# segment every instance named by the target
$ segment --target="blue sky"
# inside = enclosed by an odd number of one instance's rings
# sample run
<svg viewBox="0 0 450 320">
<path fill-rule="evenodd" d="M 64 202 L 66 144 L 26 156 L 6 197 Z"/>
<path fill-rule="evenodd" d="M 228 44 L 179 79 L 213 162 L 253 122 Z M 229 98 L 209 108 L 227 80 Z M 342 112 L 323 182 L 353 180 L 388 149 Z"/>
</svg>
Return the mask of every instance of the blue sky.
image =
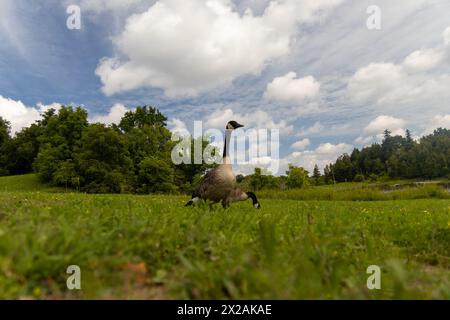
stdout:
<svg viewBox="0 0 450 320">
<path fill-rule="evenodd" d="M 290 162 L 310 168 L 316 162 L 322 167 L 338 155 L 378 140 L 381 132 L 386 128 L 401 135 L 407 127 L 417 136 L 428 132 L 437 126 L 450 127 L 450 2 L 443 0 L 358 1 L 342 0 L 281 0 L 277 1 L 255 0 L 238 1 L 224 0 L 201 1 L 197 0 L 95 0 L 47 1 L 3 0 L 0 4 L 0 115 L 12 122 L 14 131 L 33 121 L 41 111 L 53 103 L 83 105 L 89 110 L 92 121 L 113 122 L 127 109 L 144 104 L 154 105 L 169 117 L 171 128 L 191 128 L 194 120 L 203 120 L 206 127 L 223 127 L 228 117 L 241 121 L 249 127 L 278 128 L 281 134 L 280 153 L 284 165 Z M 68 30 L 66 9 L 71 3 L 81 7 L 81 30 Z M 371 4 L 380 8 L 381 30 L 369 30 L 366 24 L 369 15 L 366 11 Z"/>
</svg>

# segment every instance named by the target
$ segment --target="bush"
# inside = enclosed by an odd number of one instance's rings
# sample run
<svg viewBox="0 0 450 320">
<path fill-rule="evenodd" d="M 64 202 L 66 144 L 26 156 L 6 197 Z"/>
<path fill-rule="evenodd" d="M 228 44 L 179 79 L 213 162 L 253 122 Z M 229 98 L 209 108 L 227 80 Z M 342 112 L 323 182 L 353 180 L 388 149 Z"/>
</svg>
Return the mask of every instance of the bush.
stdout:
<svg viewBox="0 0 450 320">
<path fill-rule="evenodd" d="M 83 108 L 62 107 L 56 115 L 55 109 L 51 109 L 43 115 L 43 120 L 39 121 L 40 130 L 39 128 L 40 135 L 37 139 L 40 145 L 37 157 L 33 165 L 39 176 L 42 181 L 64 186 L 68 180 L 66 179 L 68 167 L 63 163 L 66 161 L 72 161 L 75 155 L 74 151 L 79 142 L 84 130 L 88 127 L 87 112 Z M 57 181 L 54 177 L 58 177 Z"/>
<path fill-rule="evenodd" d="M 353 180 L 355 182 L 363 182 L 365 179 L 364 175 L 360 174 L 359 174 L 355 175 L 355 176 Z"/>
<path fill-rule="evenodd" d="M 113 129 L 100 124 L 95 124 L 89 126 L 83 133 L 77 152 L 75 160 L 76 162 L 77 173 L 80 177 L 81 189 L 87 192 L 94 193 L 118 193 L 132 191 L 132 162 L 129 156 L 124 137 L 118 132 Z"/>
<path fill-rule="evenodd" d="M 288 188 L 292 189 L 293 188 L 301 188 L 306 186 L 310 184 L 309 183 L 308 171 L 300 167 L 292 166 L 294 165 L 289 165 L 289 170 L 285 173 L 287 173 L 287 184 Z"/>
<path fill-rule="evenodd" d="M 174 170 L 167 162 L 157 158 L 153 157 L 147 157 L 139 163 L 138 184 L 138 192 L 141 193 L 169 192 L 175 192 L 177 188 L 174 183 Z"/>
<path fill-rule="evenodd" d="M 51 184 L 58 184 L 53 178 L 55 173 L 58 169 L 62 160 L 60 160 L 58 155 L 59 153 L 57 149 L 49 145 L 46 145 L 41 147 L 40 151 L 36 159 L 33 164 L 34 168 L 38 174 L 39 179 L 44 182 L 47 182 Z"/>
<path fill-rule="evenodd" d="M 55 184 L 67 187 L 72 186 L 76 187 L 76 185 L 72 185 L 73 182 L 77 181 L 77 178 L 79 181 L 79 178 L 75 170 L 75 168 L 74 164 L 71 160 L 67 160 L 69 161 L 62 162 L 59 167 L 60 168 L 57 168 L 53 175 L 53 180 Z"/>
</svg>

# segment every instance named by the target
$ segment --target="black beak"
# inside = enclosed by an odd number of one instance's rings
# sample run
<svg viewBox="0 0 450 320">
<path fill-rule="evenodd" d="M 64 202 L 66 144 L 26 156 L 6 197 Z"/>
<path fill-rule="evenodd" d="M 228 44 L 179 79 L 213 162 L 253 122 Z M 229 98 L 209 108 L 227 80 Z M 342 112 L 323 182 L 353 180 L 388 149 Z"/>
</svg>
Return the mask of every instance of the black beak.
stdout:
<svg viewBox="0 0 450 320">
<path fill-rule="evenodd" d="M 252 192 L 246 192 L 247 196 L 251 199 L 252 199 L 253 205 L 254 208 L 259 209 L 260 209 L 261 206 L 257 199 L 256 195 Z"/>
<path fill-rule="evenodd" d="M 239 128 L 244 127 L 244 125 L 237 123 L 236 127 L 235 128 L 235 129 Z"/>
</svg>

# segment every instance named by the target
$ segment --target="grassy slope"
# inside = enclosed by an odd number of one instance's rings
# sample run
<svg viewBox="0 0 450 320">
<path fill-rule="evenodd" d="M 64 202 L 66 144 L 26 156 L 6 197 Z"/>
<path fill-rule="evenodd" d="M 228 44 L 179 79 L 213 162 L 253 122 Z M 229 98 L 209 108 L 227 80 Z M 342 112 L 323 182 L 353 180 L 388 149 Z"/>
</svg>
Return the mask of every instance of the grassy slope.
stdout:
<svg viewBox="0 0 450 320">
<path fill-rule="evenodd" d="M 321 200 L 344 201 L 377 201 L 396 200 L 419 199 L 428 199 L 432 198 L 439 199 L 450 199 L 450 192 L 440 185 L 434 184 L 430 184 L 418 187 L 411 187 L 386 189 L 382 186 L 378 184 L 371 185 L 356 183 L 347 183 L 340 185 L 340 184 L 289 190 L 279 191 L 265 190 L 258 193 L 261 197 L 277 199 L 306 200 Z"/>
<path fill-rule="evenodd" d="M 100 195 L 69 194 L 26 191 L 15 178 L 0 178 L 0 190 L 7 184 L 9 192 L 0 192 L 0 298 L 34 297 L 39 298 L 63 298 L 72 297 L 97 298 L 295 298 L 450 298 L 450 201 L 435 199 L 367 202 L 331 201 L 305 201 L 262 199 L 262 210 L 254 210 L 249 203 L 234 204 L 227 212 L 218 208 L 212 211 L 202 208 L 183 208 L 186 197 L 165 196 Z M 78 264 L 82 270 L 82 292 L 71 293 L 65 289 L 66 267 L 70 264 Z M 373 263 L 382 267 L 382 290 L 370 291 L 366 289 L 366 267 Z M 18 177 L 26 181 L 31 191 L 33 176 Z"/>
<path fill-rule="evenodd" d="M 63 188 L 55 187 L 51 187 L 44 184 L 40 183 L 36 175 L 34 174 L 25 174 L 27 175 L 8 176 L 4 177 L 0 177 L 0 192 L 15 192 L 19 191 L 24 192 L 61 192 L 65 190 Z"/>
</svg>

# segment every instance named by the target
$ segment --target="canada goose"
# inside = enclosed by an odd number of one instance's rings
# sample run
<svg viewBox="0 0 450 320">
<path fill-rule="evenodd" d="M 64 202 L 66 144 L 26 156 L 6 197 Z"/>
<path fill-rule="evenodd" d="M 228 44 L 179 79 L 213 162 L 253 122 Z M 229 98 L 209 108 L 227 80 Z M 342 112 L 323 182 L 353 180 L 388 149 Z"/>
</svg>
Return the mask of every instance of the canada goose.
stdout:
<svg viewBox="0 0 450 320">
<path fill-rule="evenodd" d="M 236 201 L 244 201 L 248 199 L 252 199 L 254 209 L 255 208 L 259 209 L 262 207 L 261 206 L 257 199 L 256 195 L 252 192 L 244 192 L 241 188 L 237 187 L 229 194 L 228 198 L 222 201 L 222 204 L 224 208 L 228 208 L 230 204 Z"/>
<path fill-rule="evenodd" d="M 214 169 L 208 172 L 207 173 L 200 182 L 194 191 L 191 200 L 185 205 L 188 206 L 197 203 L 200 199 L 213 201 L 211 202 L 216 203 L 226 200 L 230 194 L 236 187 L 236 180 L 232 168 L 231 161 L 229 157 L 229 143 L 232 131 L 244 126 L 234 121 L 229 121 L 226 126 L 225 131 L 225 135 L 223 155 L 223 163 Z"/>
</svg>

